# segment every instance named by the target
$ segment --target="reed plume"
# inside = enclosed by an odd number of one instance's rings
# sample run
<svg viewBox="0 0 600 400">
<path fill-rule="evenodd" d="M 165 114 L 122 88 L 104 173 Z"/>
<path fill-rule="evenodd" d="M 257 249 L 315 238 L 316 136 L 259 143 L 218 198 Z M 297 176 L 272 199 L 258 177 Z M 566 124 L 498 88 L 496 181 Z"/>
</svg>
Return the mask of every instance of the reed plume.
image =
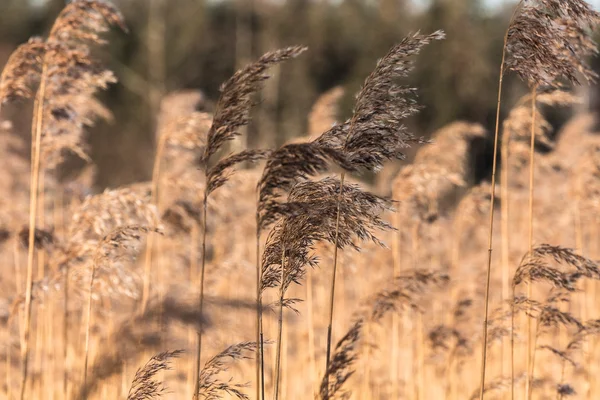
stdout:
<svg viewBox="0 0 600 400">
<path fill-rule="evenodd" d="M 105 262 L 114 262 L 120 258 L 124 257 L 124 253 L 128 251 L 132 246 L 131 242 L 138 242 L 143 238 L 141 236 L 157 230 L 142 226 L 124 226 L 116 229 L 105 236 L 98 244 L 95 250 L 92 260 L 92 269 L 89 284 L 89 289 L 87 303 L 84 358 L 83 371 L 83 385 L 87 386 L 87 377 L 90 337 L 90 332 L 92 317 L 93 290 L 95 277 L 98 269 L 102 267 Z M 135 396 L 131 398 L 144 398 Z"/>
<path fill-rule="evenodd" d="M 167 391 L 163 383 L 156 379 L 156 376 L 163 371 L 170 370 L 170 364 L 172 359 L 180 356 L 184 352 L 181 350 L 177 350 L 160 353 L 152 357 L 144 366 L 137 370 L 129 391 L 127 396 L 127 400 L 148 400 L 160 398 Z"/>
<path fill-rule="evenodd" d="M 383 163 L 389 159 L 403 159 L 403 149 L 414 143 L 423 143 L 422 139 L 415 137 L 403 124 L 403 120 L 417 113 L 419 108 L 414 99 L 416 89 L 399 85 L 397 80 L 408 76 L 413 64 L 410 57 L 418 54 L 424 46 L 435 40 L 444 39 L 444 34 L 441 30 L 428 35 L 415 34 L 406 38 L 402 42 L 395 46 L 378 62 L 376 67 L 366 79 L 356 98 L 353 114 L 350 120 L 343 124 L 341 129 L 332 130 L 333 135 L 324 135 L 322 141 L 324 145 L 343 151 L 354 168 L 363 170 L 376 171 L 383 167 Z M 331 351 L 336 276 L 339 229 L 336 228 L 329 308 L 329 318 L 327 338 L 326 364 L 328 364 Z M 338 228 L 341 215 L 341 205 L 344 188 L 345 173 L 341 173 L 336 222 Z"/>
<path fill-rule="evenodd" d="M 256 351 L 258 344 L 254 342 L 243 342 L 230 346 L 206 362 L 200 373 L 198 398 L 208 400 L 215 400 L 223 398 L 227 395 L 242 400 L 247 400 L 250 398 L 245 394 L 241 390 L 248 385 L 234 383 L 231 379 L 225 380 L 218 377 L 219 374 L 228 371 L 228 363 L 246 359 L 251 359 L 251 354 Z"/>
<path fill-rule="evenodd" d="M 204 151 L 207 133 L 212 123 L 212 115 L 202 112 L 195 111 L 195 106 L 201 99 L 201 95 L 195 92 L 183 93 L 176 92 L 169 95 L 164 98 L 161 105 L 161 113 L 158 118 L 157 137 L 157 146 L 152 173 L 151 196 L 151 203 L 157 207 L 159 216 L 162 212 L 160 208 L 161 198 L 159 193 L 162 169 L 163 159 L 179 160 L 186 158 L 182 149 L 188 154 Z M 149 298 L 150 284 L 150 277 L 155 239 L 154 235 L 149 235 L 144 260 L 144 282 L 141 306 L 142 311 L 146 306 Z"/>
<path fill-rule="evenodd" d="M 390 208 L 390 203 L 384 199 L 364 192 L 357 186 L 351 184 L 343 195 L 347 203 L 343 204 L 344 215 L 338 219 L 336 214 L 338 206 L 334 198 L 339 195 L 340 182 L 332 178 L 326 178 L 319 181 L 307 181 L 296 184 L 290 191 L 287 202 L 284 206 L 285 213 L 269 234 L 263 255 L 261 283 L 262 290 L 279 286 L 278 300 L 279 304 L 279 326 L 276 351 L 275 399 L 279 396 L 280 361 L 281 351 L 281 336 L 283 324 L 283 308 L 291 303 L 284 298 L 287 290 L 292 283 L 300 284 L 305 274 L 307 266 L 315 267 L 317 263 L 315 257 L 311 254 L 315 244 L 321 241 L 327 241 L 341 247 L 350 246 L 358 250 L 357 240 L 369 240 L 382 245 L 373 232 L 392 228 L 379 217 L 380 213 Z"/>
<path fill-rule="evenodd" d="M 32 169 L 30 193 L 30 207 L 29 246 L 26 283 L 25 326 L 23 334 L 21 399 L 24 399 L 28 370 L 29 340 L 31 309 L 31 287 L 33 280 L 34 234 L 36 226 L 36 215 L 38 204 L 38 190 L 41 162 L 45 168 L 54 168 L 63 161 L 64 151 L 69 150 L 87 159 L 82 143 L 81 135 L 84 127 L 89 126 L 95 117 L 106 113 L 99 103 L 93 99 L 93 95 L 115 80 L 111 72 L 103 69 L 90 55 L 90 46 L 103 44 L 100 34 L 107 31 L 109 25 L 118 25 L 125 30 L 122 16 L 114 6 L 107 2 L 96 0 L 77 0 L 67 5 L 57 18 L 44 45 L 44 51 L 39 86 L 35 100 L 34 115 L 32 126 Z"/>
<path fill-rule="evenodd" d="M 44 41 L 40 38 L 34 37 L 24 44 L 18 47 L 12 54 L 8 60 L 0 76 L 0 105 L 8 101 L 13 101 L 19 99 L 30 99 L 33 95 L 36 86 L 39 82 L 41 71 L 42 59 L 46 50 Z"/>
<path fill-rule="evenodd" d="M 540 326 L 553 326 L 571 324 L 581 328 L 582 324 L 569 313 L 563 312 L 551 305 L 566 297 L 562 294 L 575 292 L 577 283 L 581 278 L 598 279 L 600 270 L 597 263 L 577 254 L 573 250 L 557 246 L 552 246 L 546 244 L 533 249 L 524 256 L 515 273 L 512 284 L 513 289 L 512 330 L 511 343 L 514 343 L 514 315 L 517 311 L 515 290 L 517 286 L 524 282 L 528 284 L 527 296 L 518 301 L 519 306 L 524 306 L 529 319 L 537 319 L 536 333 Z M 531 299 L 531 288 L 534 282 L 541 282 L 549 284 L 558 291 L 547 300 L 545 304 L 540 305 Z M 535 357 L 535 343 L 527 366 L 527 379 L 531 382 L 533 377 Z M 529 397 L 533 389 L 531 383 L 527 387 Z M 514 352 L 514 344 L 513 344 L 510 351 Z M 536 342 L 538 332 L 534 338 Z M 556 262 L 557 266 L 551 264 Z"/>
<path fill-rule="evenodd" d="M 595 44 L 591 38 L 590 30 L 598 23 L 600 14 L 596 13 L 584 0 L 570 0 L 563 2 L 555 0 L 541 0 L 537 2 L 528 2 L 521 0 L 515 8 L 505 35 L 500 70 L 492 184 L 492 192 L 495 188 L 496 156 L 497 148 L 503 76 L 508 71 L 513 71 L 528 84 L 531 95 L 531 120 L 535 121 L 535 106 L 538 89 L 546 87 L 557 87 L 561 78 L 573 84 L 579 83 L 578 74 L 582 75 L 586 81 L 591 82 L 596 79 L 596 74 L 586 65 L 585 58 L 597 52 Z M 531 123 L 529 203 L 530 213 L 530 252 L 533 247 L 533 197 L 535 124 Z M 482 360 L 481 389 L 480 400 L 482 400 L 485 382 L 486 334 L 484 333 Z M 490 217 L 489 251 L 488 270 L 491 270 L 493 211 Z M 488 300 L 486 300 L 483 330 L 487 329 Z M 526 380 L 527 399 L 530 398 L 531 379 Z M 485 297 L 489 297 L 489 272 Z M 530 360 L 531 346 L 528 346 L 528 358 Z M 494 200 L 492 195 L 492 209 Z"/>
<path fill-rule="evenodd" d="M 256 210 L 256 264 L 257 272 L 256 276 L 257 286 L 256 300 L 257 308 L 257 342 L 262 344 L 262 295 L 264 283 L 263 270 L 260 253 L 260 240 L 262 233 L 279 220 L 284 217 L 301 213 L 306 209 L 306 205 L 296 201 L 286 201 L 286 197 L 295 185 L 327 170 L 334 165 L 352 169 L 351 165 L 347 162 L 344 155 L 338 150 L 323 145 L 322 139 L 331 135 L 341 127 L 335 125 L 311 142 L 305 143 L 293 143 L 287 144 L 272 152 L 267 161 L 261 177 L 258 183 L 258 196 Z M 259 353 L 257 357 L 257 365 L 263 365 L 263 348 L 259 345 Z M 264 368 L 260 367 L 261 375 L 264 375 Z"/>
<path fill-rule="evenodd" d="M 212 124 L 208 132 L 204 148 L 199 158 L 200 167 L 204 170 L 206 186 L 203 192 L 202 209 L 202 251 L 200 279 L 199 309 L 201 314 L 203 309 L 206 254 L 206 213 L 208 196 L 215 190 L 226 183 L 231 173 L 231 169 L 237 164 L 249 161 L 257 161 L 266 157 L 268 152 L 261 150 L 247 150 L 220 160 L 213 166 L 209 167 L 210 160 L 222 147 L 226 143 L 233 140 L 240 135 L 240 129 L 250 123 L 250 112 L 254 103 L 252 97 L 261 87 L 262 82 L 269 78 L 265 73 L 269 68 L 291 58 L 295 58 L 307 49 L 305 47 L 295 46 L 267 53 L 254 63 L 250 64 L 237 72 L 220 87 L 221 94 L 217 103 L 213 118 Z M 201 351 L 202 345 L 202 328 L 198 333 L 198 344 L 196 358 L 196 378 L 195 398 L 199 397 Z"/>
</svg>

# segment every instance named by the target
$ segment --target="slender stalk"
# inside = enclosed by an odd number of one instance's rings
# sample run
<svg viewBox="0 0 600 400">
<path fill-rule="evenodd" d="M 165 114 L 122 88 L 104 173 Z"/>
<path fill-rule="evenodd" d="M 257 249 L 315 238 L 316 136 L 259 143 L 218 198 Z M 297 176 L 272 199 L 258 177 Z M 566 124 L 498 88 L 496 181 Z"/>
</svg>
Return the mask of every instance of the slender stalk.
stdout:
<svg viewBox="0 0 600 400">
<path fill-rule="evenodd" d="M 12 353 L 11 351 L 12 347 L 10 344 L 10 338 L 8 338 L 6 342 L 8 343 L 6 347 L 6 352 L 5 369 L 6 373 L 5 378 L 6 391 L 8 400 L 12 398 L 12 379 L 11 375 L 12 369 Z M 7 330 L 9 337 L 10 335 L 10 324 L 7 324 Z"/>
<path fill-rule="evenodd" d="M 40 170 L 41 139 L 43 124 L 43 116 L 46 86 L 47 65 L 44 63 L 41 76 L 40 84 L 35 103 L 35 112 L 32 136 L 32 167 L 30 187 L 29 231 L 28 240 L 28 257 L 26 279 L 25 314 L 23 337 L 23 348 L 21 349 L 22 363 L 22 373 L 21 380 L 20 399 L 24 400 L 28 371 L 29 343 L 32 306 L 33 268 L 35 245 L 36 218 L 38 203 L 38 194 Z"/>
<path fill-rule="evenodd" d="M 97 264 L 94 260 L 92 267 L 92 271 L 90 279 L 88 294 L 86 314 L 85 342 L 84 355 L 83 378 L 83 387 L 87 387 L 87 375 L 89 354 L 90 332 L 92 313 L 92 308 L 93 286 L 95 278 L 97 268 Z M 87 391 L 84 398 L 87 399 Z"/>
<path fill-rule="evenodd" d="M 327 381 L 329 380 L 328 370 L 328 366 L 331 354 L 332 336 L 332 330 L 334 307 L 335 293 L 336 273 L 337 271 L 339 228 L 341 209 L 340 211 L 343 192 L 343 188 L 345 177 L 345 173 L 343 172 L 340 179 L 340 187 L 337 202 L 336 227 L 335 230 L 334 253 L 332 277 L 330 291 L 329 314 L 327 333 L 326 361 L 325 374 Z M 326 386 L 326 390 L 328 390 L 328 383 Z"/>
<path fill-rule="evenodd" d="M 499 132 L 499 124 L 501 105 L 502 85 L 503 81 L 507 34 L 505 40 L 505 44 L 503 48 L 503 53 L 500 74 L 497 107 L 496 125 L 494 139 L 493 164 L 492 171 L 491 188 L 490 212 L 488 242 L 488 255 L 486 281 L 484 314 L 482 352 L 481 361 L 480 392 L 479 399 L 483 400 L 484 396 L 486 371 L 487 345 L 488 338 L 487 335 L 487 330 L 489 310 L 489 299 L 493 242 L 494 209 L 495 203 L 495 193 L 497 162 L 497 152 Z"/>
<path fill-rule="evenodd" d="M 396 312 L 392 316 L 392 333 L 391 360 L 390 377 L 392 384 L 392 398 L 397 398 L 400 396 L 399 391 L 399 382 L 400 342 L 399 337 L 400 323 L 400 319 Z M 401 252 L 401 242 L 400 219 L 400 215 L 398 209 L 394 213 L 394 227 L 397 231 L 394 231 L 393 250 L 392 254 L 393 260 L 393 274 L 392 279 L 395 279 L 400 273 L 402 257 Z"/>
<path fill-rule="evenodd" d="M 279 390 L 281 374 L 281 347 L 282 343 L 283 323 L 283 311 L 285 271 L 285 248 L 284 245 L 282 249 L 281 272 L 281 280 L 279 298 L 278 326 L 276 354 L 275 380 L 274 397 L 275 400 L 279 400 Z"/>
<path fill-rule="evenodd" d="M 412 364 L 412 369 L 413 391 L 415 399 L 420 400 L 424 400 L 422 397 L 422 390 L 423 384 L 421 372 L 423 344 L 422 337 L 423 334 L 422 329 L 423 322 L 421 313 L 417 310 L 415 310 L 415 322 L 413 331 L 414 335 L 413 340 L 413 355 L 415 359 Z M 418 220 L 414 222 L 411 231 L 411 251 L 413 255 L 413 268 L 417 269 L 419 264 L 422 262 L 421 255 L 420 239 L 421 225 L 421 221 Z"/>
<path fill-rule="evenodd" d="M 205 271 L 206 257 L 206 227 L 207 205 L 207 194 L 205 189 L 203 197 L 202 226 L 202 253 L 201 264 L 200 283 L 199 306 L 199 319 L 198 342 L 196 358 L 196 379 L 194 395 L 194 399 L 199 399 L 200 383 L 200 377 L 201 369 L 200 365 L 201 361 L 202 337 L 203 329 L 203 314 L 204 292 Z"/>
<path fill-rule="evenodd" d="M 510 240 L 509 236 L 510 232 L 509 217 L 509 176 L 509 151 L 510 137 L 509 132 L 504 131 L 502 136 L 501 163 L 501 208 L 502 206 L 501 216 L 502 274 L 502 304 L 506 303 L 510 295 Z M 501 344 L 502 375 L 505 375 L 505 364 L 507 341 L 503 336 Z"/>
<path fill-rule="evenodd" d="M 265 372 L 264 363 L 264 335 L 262 331 L 262 320 L 261 323 L 260 344 L 262 354 L 261 361 L 261 400 L 265 400 L 265 377 L 264 370 Z"/>
<path fill-rule="evenodd" d="M 193 286 L 197 284 L 198 280 L 197 250 L 199 239 L 199 227 L 195 222 L 192 226 L 190 237 L 190 258 L 189 277 L 189 281 Z M 194 397 L 192 392 L 195 386 L 193 383 L 195 376 L 195 360 L 190 358 L 189 362 L 187 379 L 188 383 L 187 397 Z M 192 348 L 194 340 L 193 328 L 188 328 L 188 345 Z"/>
<path fill-rule="evenodd" d="M 145 313 L 149 298 L 152 263 L 152 259 L 155 241 L 155 234 L 151 233 L 148 235 L 145 253 L 144 271 L 141 308 L 141 313 Z M 151 189 L 151 204 L 155 205 L 158 212 L 160 176 L 160 171 L 162 159 L 167 140 L 167 135 L 165 134 L 161 135 L 158 142 L 153 167 Z"/>
<path fill-rule="evenodd" d="M 314 374 L 317 369 L 316 365 L 315 352 L 314 316 L 313 315 L 313 273 L 312 269 L 307 270 L 306 285 L 306 299 L 307 319 L 308 341 L 309 363 L 309 370 L 307 375 L 309 378 L 312 392 L 314 396 L 317 392 L 317 387 L 315 387 L 315 378 Z"/>
<path fill-rule="evenodd" d="M 515 389 L 514 385 L 515 377 L 514 351 L 515 333 L 514 335 L 515 327 L 515 309 L 514 305 L 515 293 L 515 288 L 513 284 L 512 289 L 511 314 L 510 347 L 511 349 L 510 354 L 511 376 L 511 399 L 514 400 L 515 396 Z"/>
<path fill-rule="evenodd" d="M 257 342 L 256 357 L 256 398 L 257 400 L 261 398 L 261 383 L 264 379 L 264 372 L 261 367 L 264 354 L 261 338 L 262 330 L 262 298 L 261 294 L 262 274 L 262 270 L 260 260 L 260 237 L 259 216 L 257 211 L 256 218 L 256 318 L 257 316 L 256 325 L 256 338 Z"/>
<path fill-rule="evenodd" d="M 493 244 L 494 209 L 495 203 L 495 194 L 499 132 L 501 104 L 506 55 L 509 30 L 520 6 L 524 0 L 521 0 L 515 9 L 509 22 L 509 27 L 506 32 L 504 38 L 500 68 L 498 90 L 497 106 L 495 127 L 494 140 L 493 160 L 491 184 L 490 216 L 489 221 L 488 250 L 487 270 L 486 277 L 485 299 L 483 329 L 483 337 L 481 363 L 480 390 L 479 400 L 483 400 L 485 391 L 486 366 L 488 334 L 487 329 L 489 313 L 489 298 Z"/>
<path fill-rule="evenodd" d="M 65 270 L 63 285 L 64 286 L 63 307 L 63 373 L 63 398 L 68 398 L 68 342 L 69 338 L 68 331 L 68 325 L 69 321 L 68 314 L 69 290 L 69 268 L 68 263 Z"/>
<path fill-rule="evenodd" d="M 534 197 L 534 179 L 535 145 L 535 126 L 536 108 L 537 86 L 531 88 L 531 120 L 532 118 L 531 127 L 530 153 L 529 188 L 529 233 L 528 237 L 529 251 L 531 253 L 533 249 L 533 213 L 534 207 L 533 203 Z M 532 347 L 533 343 L 531 318 L 528 318 L 527 327 L 527 370 L 528 372 L 526 382 L 526 400 L 531 399 L 531 389 L 532 377 L 529 372 L 532 370 L 532 353 L 534 350 Z M 532 295 L 532 282 L 529 282 L 527 288 L 527 298 L 530 299 Z"/>
</svg>

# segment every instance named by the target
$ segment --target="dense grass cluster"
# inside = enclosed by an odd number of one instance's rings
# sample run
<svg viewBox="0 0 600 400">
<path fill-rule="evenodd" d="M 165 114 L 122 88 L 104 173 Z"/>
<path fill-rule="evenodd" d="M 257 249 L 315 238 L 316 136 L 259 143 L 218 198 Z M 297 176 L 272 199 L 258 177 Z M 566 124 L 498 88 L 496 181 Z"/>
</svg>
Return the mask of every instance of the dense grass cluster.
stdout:
<svg viewBox="0 0 600 400">
<path fill-rule="evenodd" d="M 416 89 L 402 84 L 425 46 L 443 46 L 444 32 L 408 35 L 381 58 L 358 92 L 350 119 L 338 121 L 335 110 L 342 91 L 336 87 L 314 104 L 307 135 L 277 149 L 242 149 L 230 155 L 230 144 L 244 134 L 268 71 L 311 51 L 296 45 L 267 53 L 223 83 L 212 113 L 195 111 L 200 96 L 191 90 L 166 95 L 157 119 L 157 148 L 151 181 L 93 194 L 87 173 L 68 181 L 58 173 L 74 154 L 87 161 L 85 131 L 99 119 L 111 119 L 111 113 L 95 97 L 117 78 L 92 56 L 95 47 L 105 44 L 102 35 L 112 26 L 127 30 L 120 12 L 105 0 L 75 0 L 63 8 L 47 39 L 35 38 L 18 48 L 5 66 L 0 81 L 1 104 L 33 100 L 30 170 L 8 121 L 1 123 L 0 150 L 7 173 L 0 183 L 6 194 L 0 201 L 0 253 L 4 262 L 2 312 L 4 394 L 8 399 L 177 398 L 333 399 L 596 398 L 600 391 L 595 379 L 599 357 L 600 308 L 597 304 L 600 233 L 600 139 L 591 132 L 591 116 L 578 115 L 552 139 L 547 110 L 581 102 L 569 86 L 596 79 L 585 58 L 597 51 L 590 33 L 600 18 L 583 0 L 521 0 L 506 31 L 499 83 L 497 125 L 493 136 L 476 123 L 456 122 L 436 132 L 430 142 L 411 132 L 406 121 L 420 111 Z M 500 121 L 503 77 L 512 70 L 526 83 L 530 93 L 516 103 L 504 121 Z M 494 139 L 492 179 L 476 182 L 471 155 L 474 142 Z M 364 173 L 375 175 L 410 149 L 417 151 L 413 164 L 406 164 L 394 178 L 379 178 L 380 194 L 356 179 Z M 501 225 L 495 226 L 495 212 L 500 211 Z M 496 187 L 498 169 L 502 184 Z"/>
</svg>

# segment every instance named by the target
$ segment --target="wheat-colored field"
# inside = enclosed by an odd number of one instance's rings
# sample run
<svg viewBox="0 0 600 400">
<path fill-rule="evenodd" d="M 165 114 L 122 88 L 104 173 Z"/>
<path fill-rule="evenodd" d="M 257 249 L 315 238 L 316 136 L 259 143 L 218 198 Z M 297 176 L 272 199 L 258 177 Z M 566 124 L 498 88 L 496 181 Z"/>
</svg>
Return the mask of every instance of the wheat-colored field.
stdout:
<svg viewBox="0 0 600 400">
<path fill-rule="evenodd" d="M 212 112 L 196 112 L 202 94 L 193 90 L 177 91 L 164 96 L 156 122 L 156 153 L 151 181 L 93 193 L 94 164 L 90 163 L 75 179 L 61 179 L 60 169 L 74 155 L 88 161 L 85 131 L 98 120 L 112 118 L 111 112 L 95 97 L 118 79 L 92 56 L 109 28 L 126 30 L 126 22 L 115 7 L 104 0 L 74 0 L 65 7 L 46 38 L 34 38 L 15 50 L 0 78 L 1 104 L 32 102 L 30 159 L 8 116 L 0 115 L 0 184 L 1 336 L 2 398 L 11 399 L 376 399 L 599 399 L 600 325 L 599 287 L 600 229 L 600 137 L 595 131 L 595 116 L 577 112 L 557 133 L 546 118 L 553 110 L 583 103 L 570 86 L 597 78 L 585 61 L 597 49 L 589 34 L 600 18 L 583 0 L 537 0 L 518 4 L 507 30 L 500 70 L 497 126 L 491 133 L 477 123 L 457 121 L 435 132 L 429 142 L 410 132 L 405 123 L 420 110 L 414 89 L 401 84 L 424 46 L 444 46 L 444 32 L 409 35 L 383 55 L 356 96 L 352 115 L 346 122 L 336 117 L 342 87 L 322 94 L 308 117 L 309 132 L 277 149 L 239 149 L 254 107 L 260 107 L 257 96 L 272 67 L 283 68 L 311 51 L 297 45 L 269 52 L 224 81 Z M 503 76 L 516 73 L 529 90 L 500 121 Z M 482 180 L 473 160 L 475 142 L 494 142 L 492 175 Z M 416 153 L 413 161 L 389 172 L 409 147 Z M 368 184 L 365 175 L 377 177 Z"/>
</svg>

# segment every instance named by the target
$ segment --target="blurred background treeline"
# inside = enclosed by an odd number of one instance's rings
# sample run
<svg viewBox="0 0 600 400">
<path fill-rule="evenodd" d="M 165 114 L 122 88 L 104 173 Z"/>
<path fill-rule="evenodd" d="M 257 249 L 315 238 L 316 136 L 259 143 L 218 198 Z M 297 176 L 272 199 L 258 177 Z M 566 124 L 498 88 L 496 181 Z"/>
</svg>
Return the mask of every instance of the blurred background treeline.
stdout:
<svg viewBox="0 0 600 400">
<path fill-rule="evenodd" d="M 292 44 L 306 44 L 309 52 L 278 70 L 265 87 L 246 139 L 251 147 L 275 146 L 306 133 L 310 109 L 320 95 L 333 87 L 342 86 L 345 94 L 340 103 L 340 118 L 349 115 L 353 96 L 379 57 L 410 32 L 444 29 L 448 38 L 441 46 L 432 46 L 422 55 L 409 83 L 419 88 L 420 101 L 426 108 L 409 123 L 423 137 L 451 121 L 464 120 L 482 123 L 491 130 L 494 122 L 498 72 L 503 35 L 513 6 L 510 2 L 492 7 L 480 0 L 433 0 L 426 2 L 397 0 L 113 0 L 124 14 L 130 30 L 129 34 L 114 32 L 110 37 L 110 46 L 100 55 L 121 80 L 102 98 L 115 116 L 112 123 L 101 123 L 91 131 L 92 158 L 99 169 L 96 179 L 97 188 L 119 185 L 147 179 L 151 175 L 157 119 L 162 96 L 171 91 L 190 88 L 203 90 L 204 99 L 201 105 L 209 111 L 218 95 L 219 85 L 239 67 L 269 50 Z M 34 35 L 46 35 L 66 0 L 0 0 L 0 66 L 4 63 L 14 48 Z M 524 92 L 524 86 L 510 76 L 507 86 L 505 100 L 508 105 Z M 22 115 L 17 121 L 17 130 L 27 136 L 30 112 L 22 104 L 9 111 Z M 597 87 L 593 86 L 582 93 L 589 100 L 583 107 L 596 108 Z M 549 118 L 556 125 L 565 120 L 568 115 L 554 115 Z"/>
</svg>

